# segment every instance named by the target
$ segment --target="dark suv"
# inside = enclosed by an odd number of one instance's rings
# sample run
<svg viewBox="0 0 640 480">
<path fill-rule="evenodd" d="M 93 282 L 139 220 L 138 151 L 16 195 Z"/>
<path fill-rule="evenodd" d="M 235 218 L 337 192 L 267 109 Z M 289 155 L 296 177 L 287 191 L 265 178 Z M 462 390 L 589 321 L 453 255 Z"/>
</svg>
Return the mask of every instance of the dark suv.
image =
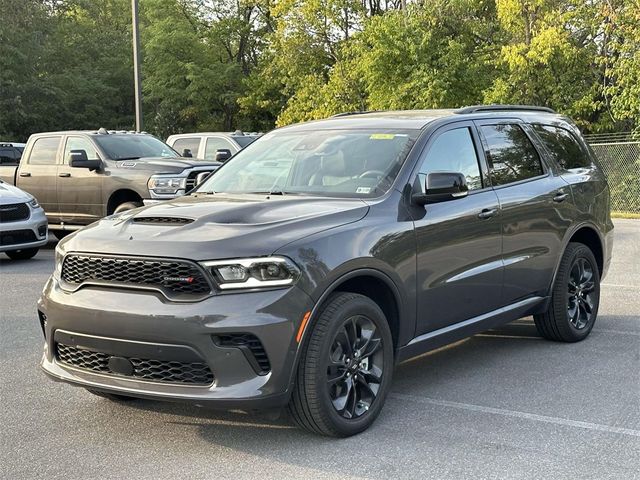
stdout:
<svg viewBox="0 0 640 480">
<path fill-rule="evenodd" d="M 592 153 L 571 120 L 540 107 L 480 106 L 449 110 L 355 113 L 278 129 L 250 144 L 188 195 L 165 203 L 115 214 L 69 236 L 57 246 L 55 272 L 46 285 L 38 309 L 46 341 L 42 365 L 47 375 L 113 399 L 132 397 L 194 401 L 220 407 L 248 409 L 288 405 L 293 418 L 304 428 L 326 435 L 348 436 L 366 429 L 379 414 L 389 390 L 395 363 L 440 346 L 530 314 L 543 337 L 572 343 L 584 339 L 593 327 L 598 310 L 600 281 L 609 266 L 612 244 L 608 185 Z"/>
</svg>

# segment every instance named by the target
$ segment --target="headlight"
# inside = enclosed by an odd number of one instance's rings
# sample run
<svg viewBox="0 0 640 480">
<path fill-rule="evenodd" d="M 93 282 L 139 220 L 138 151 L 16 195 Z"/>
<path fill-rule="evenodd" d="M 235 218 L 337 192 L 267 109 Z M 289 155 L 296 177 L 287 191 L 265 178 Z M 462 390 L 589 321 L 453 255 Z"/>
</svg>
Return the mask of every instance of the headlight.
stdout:
<svg viewBox="0 0 640 480">
<path fill-rule="evenodd" d="M 152 176 L 148 182 L 148 187 L 151 192 L 161 195 L 173 195 L 178 194 L 182 190 L 184 191 L 186 187 L 186 177 L 168 177 Z"/>
<path fill-rule="evenodd" d="M 31 208 L 36 209 L 40 207 L 39 203 L 38 202 L 35 198 L 33 198 L 28 202 Z"/>
<path fill-rule="evenodd" d="M 254 258 L 202 262 L 202 264 L 210 273 L 221 290 L 279 287 L 292 285 L 298 279 L 300 272 L 297 266 L 290 260 L 284 257 L 260 257 Z"/>
</svg>

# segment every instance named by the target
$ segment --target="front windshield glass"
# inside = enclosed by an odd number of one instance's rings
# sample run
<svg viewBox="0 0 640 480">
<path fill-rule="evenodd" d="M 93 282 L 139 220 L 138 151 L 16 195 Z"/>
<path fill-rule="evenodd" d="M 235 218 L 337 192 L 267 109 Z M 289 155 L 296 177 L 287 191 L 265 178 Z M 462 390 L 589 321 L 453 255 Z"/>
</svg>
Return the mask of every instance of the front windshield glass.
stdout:
<svg viewBox="0 0 640 480">
<path fill-rule="evenodd" d="M 147 157 L 157 157 L 174 158 L 179 157 L 178 153 L 170 147 L 158 139 L 150 135 L 130 134 L 112 134 L 108 135 L 97 135 L 93 137 L 97 143 L 110 159 L 115 160 L 135 159 Z"/>
<path fill-rule="evenodd" d="M 340 197 L 378 197 L 390 188 L 418 134 L 415 130 L 354 130 L 275 131 L 262 137 L 238 153 L 198 188 L 195 192 L 220 193 L 248 193 L 303 194 Z"/>
</svg>

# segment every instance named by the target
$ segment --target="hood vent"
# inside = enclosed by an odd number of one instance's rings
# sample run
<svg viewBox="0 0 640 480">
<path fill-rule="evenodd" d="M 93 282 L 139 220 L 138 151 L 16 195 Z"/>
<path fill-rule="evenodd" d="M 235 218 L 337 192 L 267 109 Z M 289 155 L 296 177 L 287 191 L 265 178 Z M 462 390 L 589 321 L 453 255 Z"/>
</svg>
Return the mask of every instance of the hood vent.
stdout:
<svg viewBox="0 0 640 480">
<path fill-rule="evenodd" d="M 163 217 L 143 216 L 138 217 L 133 218 L 134 223 L 149 224 L 153 224 L 172 225 L 176 226 L 181 225 L 185 225 L 193 222 L 193 219 L 177 217 Z"/>
</svg>

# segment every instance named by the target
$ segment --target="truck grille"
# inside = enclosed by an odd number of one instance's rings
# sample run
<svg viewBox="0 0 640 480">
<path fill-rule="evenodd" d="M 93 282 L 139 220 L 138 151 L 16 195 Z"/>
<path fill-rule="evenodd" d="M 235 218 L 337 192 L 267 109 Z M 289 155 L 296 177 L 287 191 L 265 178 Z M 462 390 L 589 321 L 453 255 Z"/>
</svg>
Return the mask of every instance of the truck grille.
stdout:
<svg viewBox="0 0 640 480">
<path fill-rule="evenodd" d="M 0 223 L 19 221 L 28 219 L 30 215 L 29 206 L 25 203 L 20 203 L 16 204 L 0 205 Z"/>
<path fill-rule="evenodd" d="M 197 179 L 199 175 L 204 174 L 208 175 L 210 173 L 216 169 L 212 169 L 210 170 L 198 170 L 190 172 L 187 178 L 186 183 L 186 190 L 187 192 L 194 188 L 195 187 L 197 183 Z M 201 177 L 202 178 L 205 176 Z"/>
<path fill-rule="evenodd" d="M 4 246 L 24 244 L 37 241 L 37 238 L 32 230 L 12 230 L 10 231 L 6 231 L 0 232 L 0 245 Z"/>
<path fill-rule="evenodd" d="M 109 285 L 136 288 L 145 288 L 159 290 L 168 298 L 173 300 L 192 301 L 206 297 L 211 291 L 211 287 L 205 276 L 204 272 L 196 265 L 190 262 L 178 260 L 144 259 L 122 257 L 100 256 L 77 254 L 67 254 L 62 265 L 61 279 L 69 285 L 78 287 L 83 284 Z"/>
<path fill-rule="evenodd" d="M 199 362 L 184 363 L 186 362 L 149 359 L 130 357 L 126 359 L 134 366 L 131 375 L 125 375 L 112 371 L 109 366 L 110 355 L 106 353 L 93 351 L 56 343 L 56 358 L 58 362 L 80 369 L 103 374 L 130 377 L 149 381 L 167 383 L 177 383 L 199 385 L 209 385 L 213 383 L 214 377 L 209 367 L 205 363 Z"/>
</svg>

